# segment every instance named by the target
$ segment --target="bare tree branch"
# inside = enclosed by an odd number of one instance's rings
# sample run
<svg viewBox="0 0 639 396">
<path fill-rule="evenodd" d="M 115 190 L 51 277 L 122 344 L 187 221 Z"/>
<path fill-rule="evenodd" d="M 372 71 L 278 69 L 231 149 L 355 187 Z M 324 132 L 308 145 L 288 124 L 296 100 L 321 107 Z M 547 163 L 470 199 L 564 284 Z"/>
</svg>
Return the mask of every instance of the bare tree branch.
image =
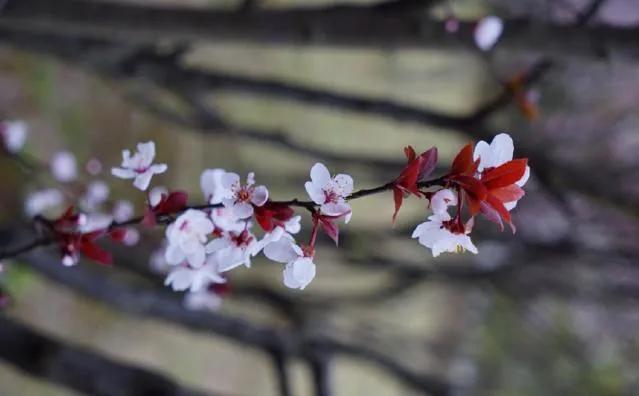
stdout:
<svg viewBox="0 0 639 396">
<path fill-rule="evenodd" d="M 191 329 L 218 335 L 235 342 L 257 348 L 269 353 L 275 352 L 289 356 L 297 356 L 308 359 L 314 356 L 319 348 L 328 352 L 333 352 L 356 358 L 364 359 L 395 375 L 407 385 L 434 395 L 448 395 L 450 386 L 444 381 L 426 373 L 419 373 L 405 366 L 393 358 L 362 346 L 348 345 L 326 337 L 299 332 L 290 331 L 285 328 L 273 328 L 255 324 L 243 319 L 215 313 L 204 313 L 186 310 L 173 293 L 159 293 L 147 287 L 129 284 L 89 270 L 80 266 L 60 271 L 59 264 L 43 253 L 34 252 L 24 257 L 31 267 L 48 278 L 65 285 L 79 293 L 104 302 L 117 309 L 134 314 L 166 320 Z"/>
<path fill-rule="evenodd" d="M 27 373 L 68 387 L 87 394 L 99 396 L 202 396 L 206 393 L 181 387 L 172 380 L 154 372 L 110 359 L 83 348 L 68 345 L 30 329 L 10 319 L 4 315 L 0 315 L 0 358 Z"/>
<path fill-rule="evenodd" d="M 447 33 L 443 21 L 433 20 L 419 5 L 390 7 L 341 5 L 323 8 L 260 10 L 247 13 L 213 10 L 193 10 L 179 7 L 165 8 L 110 2 L 74 0 L 11 0 L 0 17 L 0 26 L 93 37 L 119 38 L 131 42 L 154 42 L 159 39 L 180 40 L 187 39 L 238 40 L 277 44 L 314 44 L 344 46 L 363 46 L 460 48 L 473 46 L 474 22 L 461 22 L 458 32 L 453 35 Z M 506 21 L 504 33 L 498 47 L 511 50 L 539 51 L 547 54 L 597 56 L 593 43 L 609 52 L 636 59 L 639 55 L 638 28 L 605 26 L 583 27 L 571 25 L 551 25 L 524 19 Z"/>
</svg>

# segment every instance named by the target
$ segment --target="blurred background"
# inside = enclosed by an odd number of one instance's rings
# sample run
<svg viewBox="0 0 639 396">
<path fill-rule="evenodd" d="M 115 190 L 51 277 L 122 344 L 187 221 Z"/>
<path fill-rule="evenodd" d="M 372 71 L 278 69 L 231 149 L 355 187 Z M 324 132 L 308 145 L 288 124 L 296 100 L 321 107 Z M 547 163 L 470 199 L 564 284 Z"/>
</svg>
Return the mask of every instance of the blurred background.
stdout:
<svg viewBox="0 0 639 396">
<path fill-rule="evenodd" d="M 122 149 L 154 139 L 159 160 L 170 168 L 153 183 L 190 191 L 190 203 L 203 203 L 198 180 L 203 169 L 219 167 L 242 174 L 253 170 L 275 199 L 304 198 L 308 170 L 316 161 L 354 177 L 356 189 L 382 185 L 398 174 L 404 163 L 402 148 L 410 144 L 420 152 L 437 145 L 442 175 L 461 146 L 506 131 L 515 139 L 515 157 L 529 157 L 533 173 L 524 198 L 512 213 L 518 230 L 515 236 L 482 219 L 473 233 L 480 254 L 446 255 L 435 259 L 409 235 L 425 218 L 424 201 L 408 200 L 394 229 L 390 223 L 393 208 L 391 192 L 353 202 L 354 219 L 342 229 L 339 250 L 322 236 L 317 252 L 318 276 L 304 292 L 284 288 L 279 266 L 260 257 L 250 270 L 233 270 L 229 290 L 213 290 L 198 304 L 163 286 L 162 264 L 155 254 L 161 247 L 162 231 L 141 229 L 136 246 L 112 245 L 116 265 L 106 268 L 87 261 L 70 269 L 62 266 L 55 248 L 43 248 L 1 263 L 0 395 L 639 395 L 639 267 L 639 110 L 639 4 L 634 0 L 436 1 L 232 0 L 7 0 L 0 7 L 0 114 L 3 120 L 22 120 L 29 126 L 23 162 L 10 155 L 0 156 L 0 251 L 35 237 L 24 207 L 35 192 L 61 187 L 67 200 L 81 195 L 89 182 L 106 181 L 110 190 L 107 204 L 128 199 L 141 214 L 145 198 L 108 171 L 120 162 Z M 59 151 L 71 151 L 77 159 L 78 180 L 61 184 L 43 167 Z M 504 31 L 489 48 L 477 48 L 477 24 L 488 15 L 498 16 Z M 311 220 L 303 213 L 304 231 Z"/>
</svg>

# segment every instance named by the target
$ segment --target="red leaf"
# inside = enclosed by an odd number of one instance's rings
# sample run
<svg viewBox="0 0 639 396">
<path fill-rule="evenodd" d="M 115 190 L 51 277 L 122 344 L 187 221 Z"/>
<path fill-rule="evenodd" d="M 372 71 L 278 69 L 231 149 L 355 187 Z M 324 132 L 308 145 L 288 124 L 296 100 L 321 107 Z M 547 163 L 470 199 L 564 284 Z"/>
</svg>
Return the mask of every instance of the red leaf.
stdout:
<svg viewBox="0 0 639 396">
<path fill-rule="evenodd" d="M 393 188 L 393 193 L 395 206 L 395 210 L 392 219 L 392 223 L 394 227 L 395 224 L 397 215 L 402 205 L 403 201 L 403 191 L 400 189 L 396 187 Z"/>
<path fill-rule="evenodd" d="M 487 194 L 487 190 L 483 183 L 471 176 L 459 175 L 461 176 L 456 176 L 451 179 L 457 183 L 461 187 L 469 194 L 474 196 L 477 199 L 481 201 L 485 199 Z"/>
<path fill-rule="evenodd" d="M 126 229 L 122 228 L 117 228 L 109 232 L 110 237 L 115 241 L 119 242 L 123 241 L 127 233 Z"/>
<path fill-rule="evenodd" d="M 285 222 L 291 219 L 295 214 L 294 210 L 287 205 L 279 203 L 275 203 L 271 201 L 267 201 L 262 207 L 254 207 L 255 218 L 264 231 L 271 232 L 277 225 L 283 226 Z"/>
<path fill-rule="evenodd" d="M 512 223 L 510 214 L 508 210 L 504 206 L 500 200 L 495 197 L 491 194 L 489 194 L 486 199 L 486 201 L 492 208 L 496 210 L 503 220 L 509 224 L 513 233 L 515 233 L 516 229 L 513 223 Z"/>
<path fill-rule="evenodd" d="M 152 209 L 147 207 L 145 210 L 145 213 L 141 223 L 142 224 L 149 227 L 154 227 L 157 223 L 156 215 L 155 214 Z"/>
<path fill-rule="evenodd" d="M 473 195 L 469 194 L 465 194 L 467 205 L 468 203 L 470 213 L 474 216 L 475 215 L 480 212 L 481 208 L 481 203 L 484 202 L 478 199 Z"/>
<path fill-rule="evenodd" d="M 154 211 L 157 215 L 168 214 L 177 212 L 181 210 L 187 205 L 188 199 L 188 194 L 183 191 L 174 191 L 165 197 L 163 196 L 160 202 L 154 209 Z"/>
<path fill-rule="evenodd" d="M 420 171 L 421 163 L 421 159 L 417 158 L 416 160 L 410 162 L 403 170 L 400 175 L 396 180 L 396 184 L 398 184 L 405 189 L 411 191 L 416 189 L 416 185 L 417 181 Z"/>
<path fill-rule="evenodd" d="M 415 151 L 413 147 L 409 145 L 404 148 L 404 152 L 407 158 L 408 162 L 409 162 L 413 161 L 416 157 L 416 155 Z"/>
<path fill-rule="evenodd" d="M 489 190 L 507 186 L 515 183 L 521 179 L 525 173 L 527 164 L 527 159 L 517 159 L 508 162 L 493 169 L 486 171 L 482 177 L 482 181 Z"/>
<path fill-rule="evenodd" d="M 328 218 L 323 216 L 319 216 L 319 219 L 322 230 L 334 241 L 336 245 L 338 245 L 339 237 L 339 230 L 338 225 Z"/>
<path fill-rule="evenodd" d="M 91 240 L 87 240 L 82 242 L 80 246 L 80 250 L 82 254 L 88 258 L 100 263 L 107 265 L 112 265 L 112 258 L 111 254 L 101 248 L 95 243 Z"/>
<path fill-rule="evenodd" d="M 500 230 L 503 231 L 503 223 L 499 214 L 493 207 L 483 200 L 480 204 L 480 208 L 481 212 L 488 220 L 497 224 L 500 226 Z"/>
<path fill-rule="evenodd" d="M 491 191 L 491 194 L 502 202 L 505 203 L 517 201 L 522 198 L 525 194 L 524 190 L 515 184 L 510 185 L 505 187 L 498 188 Z"/>
<path fill-rule="evenodd" d="M 425 181 L 428 176 L 433 172 L 437 164 L 438 158 L 438 152 L 436 147 L 432 147 L 432 148 L 420 154 L 421 161 L 420 168 L 418 175 L 417 182 Z"/>
<path fill-rule="evenodd" d="M 469 143 L 461 149 L 453 161 L 450 174 L 453 175 L 460 175 L 465 174 L 469 172 L 473 164 L 473 144 Z"/>
</svg>

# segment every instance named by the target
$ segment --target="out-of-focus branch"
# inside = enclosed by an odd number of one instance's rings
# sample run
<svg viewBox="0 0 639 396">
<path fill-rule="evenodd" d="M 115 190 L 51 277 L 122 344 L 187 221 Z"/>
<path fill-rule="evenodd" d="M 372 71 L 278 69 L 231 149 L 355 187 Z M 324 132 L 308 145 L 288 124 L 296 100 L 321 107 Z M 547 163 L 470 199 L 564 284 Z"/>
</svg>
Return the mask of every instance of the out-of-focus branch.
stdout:
<svg viewBox="0 0 639 396">
<path fill-rule="evenodd" d="M 310 363 L 313 380 L 313 384 L 316 396 L 329 396 L 333 395 L 331 374 L 332 368 L 332 361 L 330 355 L 320 352 L 310 359 Z"/>
<path fill-rule="evenodd" d="M 203 313 L 185 310 L 174 294 L 160 293 L 151 289 L 126 283 L 91 271 L 79 266 L 60 271 L 59 264 L 45 254 L 35 252 L 25 257 L 25 261 L 35 270 L 47 277 L 70 288 L 79 293 L 101 301 L 117 309 L 134 314 L 166 320 L 193 330 L 203 331 L 221 336 L 238 343 L 254 347 L 269 353 L 275 352 L 289 356 L 297 356 L 310 359 L 319 350 L 338 353 L 354 358 L 364 359 L 395 375 L 407 385 L 432 395 L 447 395 L 450 387 L 445 381 L 427 374 L 416 372 L 406 367 L 393 357 L 385 355 L 365 347 L 346 344 L 324 337 L 298 332 L 290 331 L 285 328 L 274 328 L 252 323 L 246 320 L 217 313 Z"/>
<path fill-rule="evenodd" d="M 195 10 L 179 7 L 147 7 L 142 5 L 111 2 L 74 0 L 11 0 L 0 17 L 0 25 L 17 28 L 89 37 L 118 38 L 131 42 L 147 43 L 162 40 L 236 40 L 275 44 L 315 44 L 341 46 L 408 47 L 462 48 L 473 45 L 474 21 L 461 22 L 457 34 L 449 34 L 445 28 L 445 22 L 432 19 L 417 2 L 407 5 L 396 1 L 397 7 L 373 5 L 354 6 L 340 5 L 321 8 L 279 9 L 264 9 L 246 12 L 211 10 Z M 536 21 L 520 19 L 506 21 L 503 37 L 498 47 L 511 50 L 538 51 L 548 54 L 597 56 L 592 44 L 628 58 L 639 58 L 638 28 L 598 26 L 551 25 Z"/>
<path fill-rule="evenodd" d="M 146 395 L 169 396 L 202 396 L 207 393 L 185 388 L 163 375 L 104 357 L 92 351 L 66 344 L 30 329 L 10 319 L 4 315 L 0 315 L 0 358 L 32 376 L 40 377 L 48 381 L 54 382 L 87 394 L 99 396 L 142 396 Z"/>
</svg>

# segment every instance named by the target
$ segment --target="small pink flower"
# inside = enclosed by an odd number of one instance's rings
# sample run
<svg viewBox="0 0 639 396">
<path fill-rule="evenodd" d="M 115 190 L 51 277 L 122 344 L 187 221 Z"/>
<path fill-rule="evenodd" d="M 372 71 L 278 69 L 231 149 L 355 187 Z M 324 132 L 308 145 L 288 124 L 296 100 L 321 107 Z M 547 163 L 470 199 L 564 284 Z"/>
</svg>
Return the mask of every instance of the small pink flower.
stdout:
<svg viewBox="0 0 639 396">
<path fill-rule="evenodd" d="M 153 160 L 155 156 L 155 144 L 151 140 L 150 142 L 137 144 L 137 152 L 132 156 L 130 150 L 123 150 L 123 158 L 121 167 L 116 167 L 112 168 L 112 175 L 124 179 L 134 179 L 134 186 L 143 191 L 147 189 L 153 175 L 164 173 L 167 169 L 167 164 L 153 164 Z"/>
<path fill-rule="evenodd" d="M 351 207 L 345 200 L 353 192 L 353 180 L 351 176 L 346 174 L 339 174 L 334 177 L 331 176 L 326 166 L 320 163 L 316 163 L 311 169 L 310 176 L 312 180 L 305 183 L 305 188 L 311 200 L 320 206 L 320 210 L 322 214 L 333 217 L 338 217 L 345 216 L 345 222 L 348 223 L 351 217 Z"/>
<path fill-rule="evenodd" d="M 240 219 L 245 219 L 251 217 L 254 212 L 253 206 L 259 207 L 265 204 L 268 199 L 269 194 L 267 189 L 264 185 L 255 186 L 254 172 L 250 172 L 247 177 L 246 185 L 241 185 L 239 174 L 227 172 L 220 179 L 222 187 L 225 189 L 224 194 L 225 198 L 222 201 L 225 207 L 232 208 L 234 215 Z"/>
</svg>

